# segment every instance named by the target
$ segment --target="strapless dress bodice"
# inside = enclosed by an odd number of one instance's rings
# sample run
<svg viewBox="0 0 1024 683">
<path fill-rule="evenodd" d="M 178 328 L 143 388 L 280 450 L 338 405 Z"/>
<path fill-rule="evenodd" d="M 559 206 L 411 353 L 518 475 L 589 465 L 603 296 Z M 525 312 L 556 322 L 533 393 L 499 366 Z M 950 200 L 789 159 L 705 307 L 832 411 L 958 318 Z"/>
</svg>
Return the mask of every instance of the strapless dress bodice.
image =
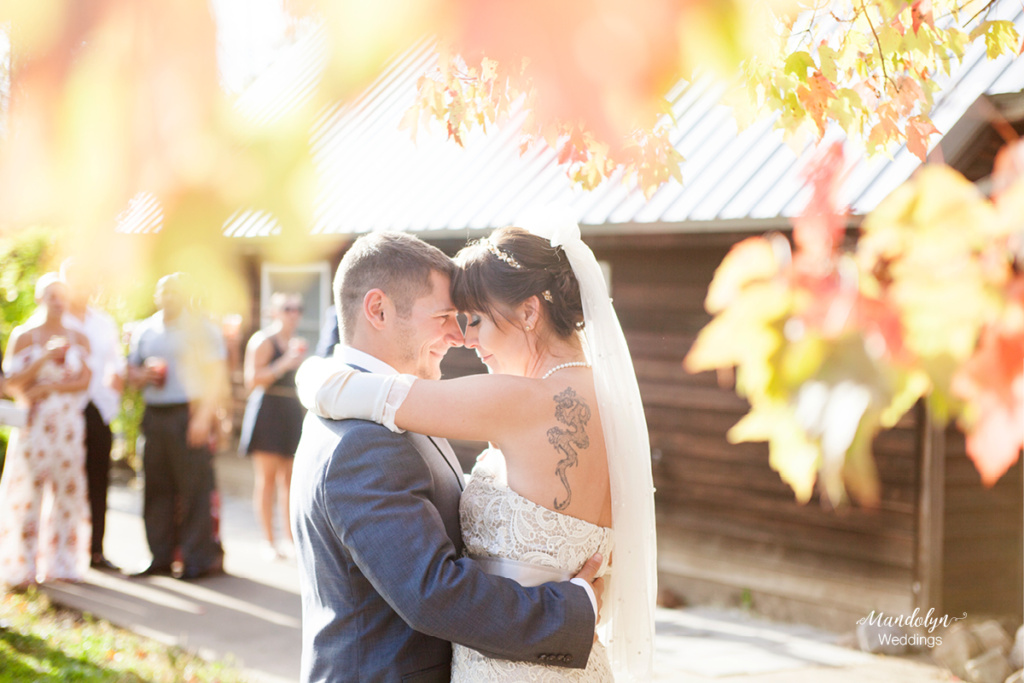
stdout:
<svg viewBox="0 0 1024 683">
<path fill-rule="evenodd" d="M 612 530 L 538 505 L 508 488 L 503 454 L 494 448 L 482 454 L 462 495 L 460 505 L 460 522 L 466 553 L 473 557 L 496 558 L 548 568 L 568 577 L 574 575 L 595 552 L 600 552 L 606 561 L 599 574 L 604 573 L 612 547 Z M 454 647 L 452 681 L 470 683 L 528 681 L 538 683 L 609 683 L 613 680 L 607 654 L 599 641 L 592 650 L 586 669 L 568 669 L 563 667 L 490 659 L 471 649 L 458 645 Z"/>
</svg>

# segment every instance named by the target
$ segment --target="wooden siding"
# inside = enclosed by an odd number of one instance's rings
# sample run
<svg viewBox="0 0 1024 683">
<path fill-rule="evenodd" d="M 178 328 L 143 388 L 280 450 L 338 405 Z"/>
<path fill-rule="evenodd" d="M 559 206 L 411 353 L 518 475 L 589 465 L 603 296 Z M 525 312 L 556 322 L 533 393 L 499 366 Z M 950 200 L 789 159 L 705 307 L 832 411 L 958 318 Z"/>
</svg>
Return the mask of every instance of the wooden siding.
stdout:
<svg viewBox="0 0 1024 683">
<path fill-rule="evenodd" d="M 837 511 L 826 508 L 816 496 L 806 505 L 797 504 L 792 491 L 769 466 L 766 444 L 729 444 L 725 433 L 749 408 L 733 391 L 729 377 L 718 378 L 714 373 L 688 374 L 680 363 L 709 317 L 702 306 L 712 275 L 731 245 L 747 235 L 686 235 L 674 236 L 589 239 L 598 257 L 610 263 L 614 302 L 633 354 L 650 431 L 654 469 L 662 582 L 693 600 L 734 597 L 746 588 L 760 608 L 783 616 L 795 613 L 807 621 L 811 610 L 828 617 L 817 621 L 850 628 L 855 617 L 877 608 L 895 612 L 913 609 L 919 447 L 916 413 L 905 418 L 897 428 L 878 436 L 875 453 L 883 488 L 882 504 L 873 510 L 852 506 Z M 807 609 L 794 611 L 793 603 L 800 603 Z"/>
<path fill-rule="evenodd" d="M 1024 522 L 1024 506 L 1022 466 L 1019 460 L 992 488 L 982 486 L 979 474 L 966 454 L 964 436 L 952 426 L 946 433 L 944 541 L 943 550 L 943 611 L 950 614 L 965 612 L 977 616 L 985 614 L 1015 617 L 1018 624 L 1022 618 L 1022 585 L 1024 581 L 1022 537 Z"/>
</svg>

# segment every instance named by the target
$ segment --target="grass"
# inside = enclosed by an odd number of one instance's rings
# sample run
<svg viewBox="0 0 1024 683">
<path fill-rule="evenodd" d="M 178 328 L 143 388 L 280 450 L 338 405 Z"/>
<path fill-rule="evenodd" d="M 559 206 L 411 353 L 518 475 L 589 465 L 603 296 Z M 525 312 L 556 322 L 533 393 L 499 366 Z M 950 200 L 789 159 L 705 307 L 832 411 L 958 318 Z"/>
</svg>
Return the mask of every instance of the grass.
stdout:
<svg viewBox="0 0 1024 683">
<path fill-rule="evenodd" d="M 241 683 L 246 680 L 230 663 L 209 662 L 181 648 L 169 646 L 116 627 L 103 620 L 55 605 L 41 592 L 31 588 L 23 593 L 5 593 L 0 604 L 0 679 L 6 683 L 32 682 L 175 683 Z"/>
</svg>

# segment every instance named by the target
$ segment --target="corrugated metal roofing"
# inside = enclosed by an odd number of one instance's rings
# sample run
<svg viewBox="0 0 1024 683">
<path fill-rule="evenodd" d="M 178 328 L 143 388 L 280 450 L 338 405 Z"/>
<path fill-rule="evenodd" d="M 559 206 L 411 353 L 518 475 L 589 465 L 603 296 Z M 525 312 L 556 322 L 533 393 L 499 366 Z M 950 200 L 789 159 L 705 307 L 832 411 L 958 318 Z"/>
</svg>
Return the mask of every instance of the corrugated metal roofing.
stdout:
<svg viewBox="0 0 1024 683">
<path fill-rule="evenodd" d="M 719 103 L 726 87 L 707 78 L 679 85 L 669 96 L 677 122 L 671 138 L 684 157 L 682 185 L 671 181 L 648 200 L 613 177 L 590 193 L 574 188 L 548 147 L 535 148 L 519 156 L 518 116 L 499 129 L 469 135 L 464 148 L 447 140 L 435 122 L 432 133 L 421 129 L 416 142 L 397 127 L 406 109 L 414 102 L 416 80 L 435 65 L 431 43 L 424 41 L 396 59 L 358 100 L 326 113 L 313 134 L 314 157 L 322 175 L 313 234 L 351 234 L 384 229 L 414 231 L 490 229 L 511 223 L 530 208 L 556 202 L 569 205 L 587 229 L 674 230 L 702 231 L 789 218 L 802 211 L 808 196 L 799 175 L 816 150 L 812 147 L 797 155 L 787 145 L 769 117 L 740 132 L 728 108 Z M 1024 91 L 1024 60 L 987 60 L 983 45 L 974 45 L 936 96 L 932 119 L 939 130 L 947 134 L 981 95 Z M 842 198 L 857 215 L 867 213 L 921 164 L 904 146 L 888 158 L 862 159 L 851 145 L 850 166 Z M 989 18 L 1011 19 L 1024 34 L 1024 11 L 1019 2 L 1001 2 Z M 843 138 L 834 127 L 826 133 L 826 142 Z"/>
<path fill-rule="evenodd" d="M 589 193 L 574 187 L 556 160 L 556 153 L 542 144 L 519 155 L 521 113 L 500 128 L 468 135 L 462 148 L 447 139 L 436 122 L 413 141 L 408 131 L 398 129 L 403 113 L 415 102 L 416 80 L 434 67 L 436 58 L 431 41 L 424 40 L 394 60 L 360 98 L 326 111 L 315 125 L 310 141 L 320 176 L 311 234 L 356 234 L 373 230 L 446 231 L 486 230 L 514 223 L 526 210 L 551 203 L 569 205 L 587 231 L 715 231 L 780 226 L 803 209 L 808 195 L 799 176 L 816 151 L 812 146 L 799 155 L 784 143 L 782 132 L 773 128 L 774 117 L 765 118 L 740 132 L 729 109 L 720 102 L 726 86 L 707 77 L 680 84 L 668 95 L 676 122 L 670 138 L 685 158 L 682 185 L 670 181 L 649 199 L 614 176 Z M 982 95 L 1024 91 L 1024 59 L 987 60 L 983 44 L 974 45 L 936 96 L 931 118 L 944 136 L 957 124 L 984 125 L 982 117 L 972 122 L 970 109 Z M 308 97 L 323 57 L 324 35 L 313 30 L 239 98 L 239 108 L 260 121 L 280 115 L 280 107 Z M 850 145 L 848 176 L 841 198 L 857 216 L 868 212 L 921 165 L 903 146 L 890 157 L 863 158 L 858 147 Z M 118 219 L 118 232 L 153 233 L 162 229 L 163 213 L 157 198 L 141 192 Z M 227 220 L 221 231 L 227 237 L 264 237 L 281 233 L 274 215 L 241 209 Z M 989 18 L 1013 20 L 1024 35 L 1024 10 L 1018 0 L 1002 0 Z M 826 142 L 843 139 L 835 126 L 826 133 Z"/>
</svg>

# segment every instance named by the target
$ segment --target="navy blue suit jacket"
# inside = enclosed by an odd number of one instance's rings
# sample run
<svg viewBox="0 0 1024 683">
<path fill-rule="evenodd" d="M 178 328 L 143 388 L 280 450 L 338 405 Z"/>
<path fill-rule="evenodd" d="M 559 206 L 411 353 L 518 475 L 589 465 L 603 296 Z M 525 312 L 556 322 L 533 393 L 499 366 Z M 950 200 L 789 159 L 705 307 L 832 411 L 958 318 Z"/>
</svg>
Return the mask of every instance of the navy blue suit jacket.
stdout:
<svg viewBox="0 0 1024 683">
<path fill-rule="evenodd" d="M 485 574 L 474 562 L 463 557 L 458 508 L 464 478 L 454 458 L 445 455 L 434 440 L 414 433 L 396 434 L 379 425 L 357 420 L 331 421 L 309 414 L 295 460 L 291 493 L 291 518 L 298 555 L 303 618 L 302 681 L 450 681 L 451 641 L 466 645 L 493 657 L 550 664 L 554 653 L 567 666 L 584 668 L 592 645 L 594 614 L 585 590 L 566 581 L 527 589 L 512 580 Z"/>
</svg>

